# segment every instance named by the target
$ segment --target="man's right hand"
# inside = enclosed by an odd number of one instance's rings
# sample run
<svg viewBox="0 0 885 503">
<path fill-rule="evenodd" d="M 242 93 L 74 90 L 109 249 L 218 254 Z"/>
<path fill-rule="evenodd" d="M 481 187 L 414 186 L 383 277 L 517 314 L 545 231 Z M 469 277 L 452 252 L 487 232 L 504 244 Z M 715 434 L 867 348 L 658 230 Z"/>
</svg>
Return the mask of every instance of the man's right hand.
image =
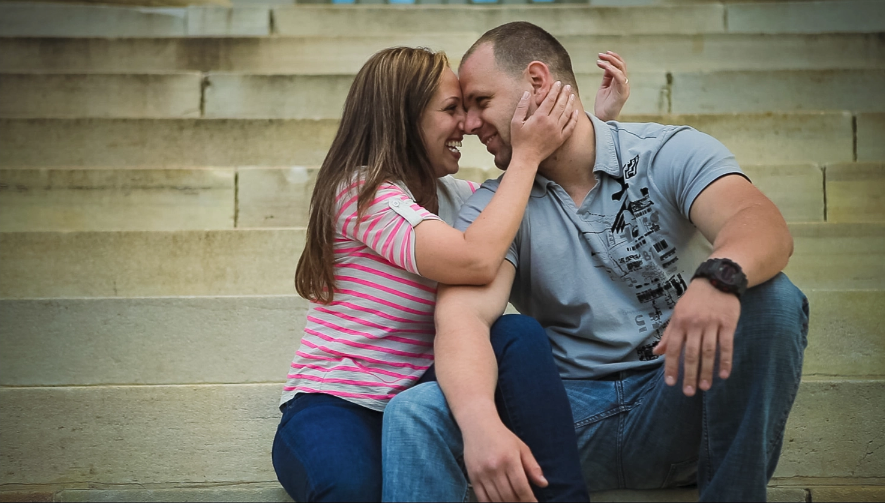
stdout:
<svg viewBox="0 0 885 503">
<path fill-rule="evenodd" d="M 464 441 L 464 459 L 469 478 L 479 501 L 510 501 L 531 502 L 536 501 L 529 482 L 544 488 L 549 484 L 544 477 L 541 469 L 527 445 L 522 441 L 495 416 L 495 420 L 478 421 L 470 428 L 462 430 Z"/>
</svg>

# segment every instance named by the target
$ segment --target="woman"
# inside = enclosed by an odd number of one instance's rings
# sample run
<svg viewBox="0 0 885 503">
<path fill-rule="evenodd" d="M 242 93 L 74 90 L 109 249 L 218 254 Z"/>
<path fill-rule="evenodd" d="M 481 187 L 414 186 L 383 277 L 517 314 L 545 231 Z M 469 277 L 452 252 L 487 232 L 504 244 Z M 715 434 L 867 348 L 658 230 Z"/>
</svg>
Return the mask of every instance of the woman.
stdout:
<svg viewBox="0 0 885 503">
<path fill-rule="evenodd" d="M 441 221 L 437 180 L 458 171 L 464 118 L 459 84 L 444 55 L 423 49 L 393 48 L 376 53 L 357 74 L 347 97 L 339 130 L 319 173 L 312 200 L 306 247 L 296 271 L 296 290 L 310 302 L 306 328 L 281 400 L 282 419 L 273 445 L 273 461 L 280 482 L 295 501 L 355 500 L 378 501 L 381 496 L 381 428 L 383 407 L 397 393 L 417 383 L 432 363 L 433 316 L 436 282 L 483 285 L 492 280 L 521 221 L 538 164 L 555 151 L 573 131 L 578 111 L 573 109 L 574 96 L 569 86 L 557 85 L 529 117 L 529 92 L 519 102 L 511 126 L 512 159 L 495 197 L 477 221 L 463 233 Z M 444 183 L 449 196 L 471 185 L 456 185 L 449 179 Z"/>
</svg>

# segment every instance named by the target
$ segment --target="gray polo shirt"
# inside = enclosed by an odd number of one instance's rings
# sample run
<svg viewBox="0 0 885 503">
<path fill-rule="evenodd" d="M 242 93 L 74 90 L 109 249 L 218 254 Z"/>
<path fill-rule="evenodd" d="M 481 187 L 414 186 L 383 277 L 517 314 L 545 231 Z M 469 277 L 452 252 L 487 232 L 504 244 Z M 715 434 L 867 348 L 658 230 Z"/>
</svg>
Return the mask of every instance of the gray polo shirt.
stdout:
<svg viewBox="0 0 885 503">
<path fill-rule="evenodd" d="M 597 182 L 579 208 L 560 185 L 537 174 L 525 215 L 506 257 L 517 269 L 509 301 L 522 313 L 536 318 L 547 331 L 562 378 L 593 378 L 624 370 L 660 364 L 652 350 L 661 337 L 675 305 L 699 264 L 709 256 L 712 247 L 689 220 L 689 211 L 696 197 L 711 183 L 726 174 L 742 174 L 732 153 L 714 138 L 685 126 L 670 126 L 648 123 L 605 123 L 591 116 L 596 136 L 596 160 L 593 169 Z M 500 180 L 489 180 L 461 208 L 455 227 L 464 231 L 491 199 Z"/>
</svg>

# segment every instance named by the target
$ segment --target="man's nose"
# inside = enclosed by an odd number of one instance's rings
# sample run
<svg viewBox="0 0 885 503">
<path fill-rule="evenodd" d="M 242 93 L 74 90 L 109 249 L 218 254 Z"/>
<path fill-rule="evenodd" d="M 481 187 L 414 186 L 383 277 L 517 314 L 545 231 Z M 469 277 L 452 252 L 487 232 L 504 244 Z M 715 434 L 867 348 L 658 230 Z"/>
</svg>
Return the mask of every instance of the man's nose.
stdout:
<svg viewBox="0 0 885 503">
<path fill-rule="evenodd" d="M 466 116 L 464 128 L 467 134 L 477 134 L 477 132 L 482 125 L 482 121 L 478 112 L 474 111 L 468 110 Z"/>
</svg>

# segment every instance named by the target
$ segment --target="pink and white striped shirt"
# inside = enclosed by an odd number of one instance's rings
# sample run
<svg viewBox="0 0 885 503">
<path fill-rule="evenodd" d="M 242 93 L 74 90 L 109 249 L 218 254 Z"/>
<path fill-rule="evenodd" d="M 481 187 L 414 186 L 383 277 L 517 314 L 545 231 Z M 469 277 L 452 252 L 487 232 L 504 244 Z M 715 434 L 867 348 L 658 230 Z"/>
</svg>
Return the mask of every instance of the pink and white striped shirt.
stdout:
<svg viewBox="0 0 885 503">
<path fill-rule="evenodd" d="M 414 384 L 433 362 L 434 313 L 437 282 L 419 276 L 415 259 L 415 226 L 425 220 L 440 218 L 416 204 L 407 190 L 391 182 L 379 186 L 371 205 L 361 218 L 357 214 L 357 183 L 343 190 L 337 196 L 336 237 L 334 247 L 335 293 L 331 305 L 310 302 L 305 331 L 291 367 L 280 403 L 285 403 L 301 392 L 331 394 L 374 410 L 383 410 L 389 400 Z M 443 184 L 442 191 L 457 181 L 453 179 Z M 469 184 L 469 192 L 475 191 L 475 184 Z"/>
</svg>

